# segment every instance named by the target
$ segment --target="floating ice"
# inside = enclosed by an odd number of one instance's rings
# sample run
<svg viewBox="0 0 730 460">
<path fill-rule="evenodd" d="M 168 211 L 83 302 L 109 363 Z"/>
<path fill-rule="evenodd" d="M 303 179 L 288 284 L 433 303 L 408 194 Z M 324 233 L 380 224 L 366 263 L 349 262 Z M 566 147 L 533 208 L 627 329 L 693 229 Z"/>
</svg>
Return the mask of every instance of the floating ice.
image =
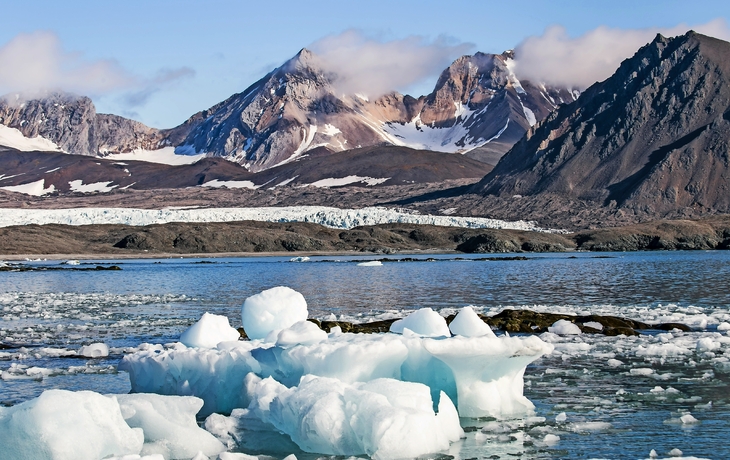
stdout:
<svg viewBox="0 0 730 460">
<path fill-rule="evenodd" d="M 107 344 L 101 343 L 93 343 L 93 344 L 82 346 L 79 350 L 78 354 L 82 356 L 92 358 L 96 358 L 107 357 L 109 354 L 109 348 Z"/>
<path fill-rule="evenodd" d="M 477 337 L 486 336 L 495 337 L 495 335 L 491 328 L 476 314 L 472 307 L 467 306 L 462 308 L 450 324 L 449 329 L 454 335 L 458 335 L 466 337 Z"/>
<path fill-rule="evenodd" d="M 361 262 L 357 264 L 357 266 L 370 267 L 377 266 L 381 266 L 383 265 L 381 261 L 369 261 L 367 262 Z"/>
<path fill-rule="evenodd" d="M 140 453 L 143 447 L 144 435 L 141 429 L 132 428 L 125 423 L 120 407 L 116 399 L 88 391 L 74 392 L 62 390 L 47 390 L 38 398 L 7 408 L 0 407 L 0 442 L 3 458 L 19 459 L 30 458 L 37 460 L 63 460 L 100 459 L 106 457 Z"/>
<path fill-rule="evenodd" d="M 296 387 L 288 388 L 271 378 L 263 379 L 250 374 L 245 381 L 252 400 L 249 410 L 278 430 L 287 434 L 303 451 L 333 455 L 368 455 L 374 458 L 414 458 L 420 455 L 447 450 L 450 443 L 459 440 L 463 435 L 456 409 L 450 399 L 442 392 L 438 406 L 438 414 L 434 413 L 430 390 L 425 385 L 389 379 L 379 379 L 366 383 L 347 384 L 335 379 L 306 375 Z"/>
<path fill-rule="evenodd" d="M 166 394 L 193 394 L 206 401 L 199 415 L 205 416 L 214 412 L 229 413 L 234 409 L 247 407 L 251 400 L 243 385 L 243 379 L 250 371 L 263 378 L 271 376 L 284 385 L 295 386 L 305 374 L 335 378 L 345 383 L 366 382 L 380 378 L 391 378 L 427 384 L 435 401 L 442 390 L 453 400 L 462 416 L 502 416 L 525 413 L 534 407 L 522 394 L 524 369 L 526 365 L 552 350 L 553 346 L 535 337 L 422 338 L 416 335 L 340 333 L 330 335 L 319 343 L 281 346 L 259 340 L 253 341 L 223 342 L 215 349 L 193 349 L 182 346 L 164 350 L 153 346 L 125 356 L 119 366 L 120 370 L 128 371 L 133 391 Z"/>
<path fill-rule="evenodd" d="M 720 331 L 730 331 L 730 323 L 726 322 L 722 322 L 717 326 L 717 330 Z"/>
<path fill-rule="evenodd" d="M 575 324 L 566 320 L 562 319 L 555 322 L 552 326 L 548 327 L 548 331 L 555 334 L 564 335 L 577 335 L 581 334 L 580 328 Z"/>
<path fill-rule="evenodd" d="M 216 315 L 205 312 L 199 321 L 183 332 L 180 337 L 180 342 L 189 347 L 214 348 L 218 343 L 228 341 L 234 341 L 240 339 L 240 333 L 235 329 L 231 327 L 228 318 L 224 316 Z"/>
<path fill-rule="evenodd" d="M 449 337 L 451 334 L 444 318 L 440 315 L 430 308 L 422 308 L 410 314 L 404 318 L 393 322 L 390 328 L 390 332 L 403 334 L 406 329 L 418 335 L 426 337 Z"/>
<path fill-rule="evenodd" d="M 269 289 L 246 299 L 242 307 L 242 319 L 243 327 L 248 337 L 252 339 L 263 339 L 273 331 L 288 328 L 297 322 L 306 320 L 308 316 L 307 304 L 303 296 L 291 288 L 282 286 Z"/>
<path fill-rule="evenodd" d="M 276 341 L 276 345 L 283 348 L 288 348 L 295 345 L 310 345 L 315 344 L 327 339 L 328 335 L 314 323 L 305 320 L 296 323 L 289 328 L 283 330 L 279 333 Z"/>
<path fill-rule="evenodd" d="M 198 398 L 190 396 L 164 396 L 153 394 L 131 394 L 116 396 L 127 424 L 131 427 L 143 429 L 145 443 L 141 452 L 144 455 L 159 454 L 168 459 L 189 459 L 195 456 L 199 451 L 208 456 L 213 456 L 225 450 L 225 446 L 209 433 L 198 426 L 196 420 L 196 415 L 204 403 Z"/>
</svg>

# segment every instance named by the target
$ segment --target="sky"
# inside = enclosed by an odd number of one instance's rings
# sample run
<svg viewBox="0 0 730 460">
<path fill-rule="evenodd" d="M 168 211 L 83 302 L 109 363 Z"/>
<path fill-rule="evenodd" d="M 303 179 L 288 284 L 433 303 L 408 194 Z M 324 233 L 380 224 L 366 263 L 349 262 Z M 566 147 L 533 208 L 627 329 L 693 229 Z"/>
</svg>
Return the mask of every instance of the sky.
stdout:
<svg viewBox="0 0 730 460">
<path fill-rule="evenodd" d="M 3 2 L 0 35 L 0 94 L 37 92 L 59 89 L 92 97 L 98 112 L 123 115 L 160 129 L 176 126 L 198 111 L 203 110 L 243 90 L 306 47 L 318 53 L 327 64 L 343 72 L 342 91 L 378 92 L 396 90 L 417 96 L 431 92 L 439 73 L 457 56 L 477 52 L 500 53 L 508 49 L 518 50 L 516 74 L 580 88 L 607 77 L 622 59 L 627 58 L 659 32 L 676 35 L 692 28 L 730 41 L 730 1 L 707 1 L 645 0 L 579 1 L 567 0 L 510 2 L 479 0 L 462 1 L 328 0 L 255 2 L 228 0 L 106 0 L 26 0 Z"/>
</svg>

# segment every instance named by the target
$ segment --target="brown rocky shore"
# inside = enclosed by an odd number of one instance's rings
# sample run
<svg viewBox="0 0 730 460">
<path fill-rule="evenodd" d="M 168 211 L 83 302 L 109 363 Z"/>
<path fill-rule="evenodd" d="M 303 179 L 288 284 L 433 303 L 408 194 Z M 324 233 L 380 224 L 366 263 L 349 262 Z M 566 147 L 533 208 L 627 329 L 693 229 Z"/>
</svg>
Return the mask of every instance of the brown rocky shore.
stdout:
<svg viewBox="0 0 730 460">
<path fill-rule="evenodd" d="M 120 225 L 90 225 L 84 226 L 52 225 L 27 225 L 0 228 L 0 256 L 27 255 L 79 254 L 127 257 L 172 254 L 287 253 L 321 253 L 364 252 L 385 254 L 429 251 L 433 252 L 500 253 L 584 251 L 696 250 L 730 249 L 730 216 L 716 216 L 699 220 L 666 220 L 563 234 L 497 229 L 471 229 L 409 224 L 389 224 L 359 227 L 347 230 L 329 228 L 309 223 L 230 222 L 226 223 L 173 223 L 135 227 Z"/>
</svg>

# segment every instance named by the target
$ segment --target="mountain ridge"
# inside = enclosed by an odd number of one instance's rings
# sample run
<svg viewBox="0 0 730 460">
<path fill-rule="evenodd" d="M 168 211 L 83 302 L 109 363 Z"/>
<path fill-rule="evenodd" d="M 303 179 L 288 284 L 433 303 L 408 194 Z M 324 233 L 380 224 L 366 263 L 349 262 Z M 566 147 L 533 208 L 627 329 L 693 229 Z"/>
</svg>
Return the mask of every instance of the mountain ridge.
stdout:
<svg viewBox="0 0 730 460">
<path fill-rule="evenodd" d="M 670 39 L 659 35 L 622 64 L 613 76 L 588 88 L 578 100 L 560 108 L 530 130 L 473 190 L 477 194 L 500 196 L 532 196 L 549 193 L 609 206 L 647 212 L 668 213 L 683 207 L 705 208 L 709 211 L 730 212 L 730 169 L 728 165 L 730 134 L 730 43 L 692 32 Z"/>
</svg>

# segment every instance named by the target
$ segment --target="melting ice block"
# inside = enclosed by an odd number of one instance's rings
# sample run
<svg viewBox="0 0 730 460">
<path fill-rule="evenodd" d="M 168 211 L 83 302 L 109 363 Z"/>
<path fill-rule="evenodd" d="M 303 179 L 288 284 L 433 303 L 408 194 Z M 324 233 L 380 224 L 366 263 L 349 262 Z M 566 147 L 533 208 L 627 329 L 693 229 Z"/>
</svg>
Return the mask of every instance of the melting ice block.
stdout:
<svg viewBox="0 0 730 460">
<path fill-rule="evenodd" d="M 119 368 L 129 372 L 133 391 L 167 394 L 195 395 L 203 399 L 205 404 L 199 415 L 203 417 L 214 412 L 229 413 L 235 408 L 246 408 L 252 399 L 242 383 L 249 371 L 261 377 L 272 377 L 285 386 L 296 386 L 304 375 L 308 374 L 335 379 L 348 384 L 387 378 L 423 383 L 430 388 L 432 398 L 436 401 L 442 390 L 456 404 L 462 416 L 504 416 L 529 411 L 533 406 L 523 395 L 523 372 L 528 364 L 554 348 L 537 337 L 478 337 L 424 338 L 413 335 L 341 333 L 316 343 L 279 346 L 259 340 L 222 343 L 215 349 L 195 349 L 182 347 L 162 350 L 158 347 L 124 356 Z"/>
<path fill-rule="evenodd" d="M 98 459 L 106 457 L 141 453 L 144 436 L 141 429 L 132 428 L 126 424 L 116 399 L 88 391 L 73 392 L 62 390 L 47 390 L 38 398 L 7 408 L 0 408 L 0 456 L 10 459 L 61 460 Z"/>
<path fill-rule="evenodd" d="M 288 287 L 281 286 L 269 289 L 247 298 L 242 307 L 242 325 L 249 338 L 254 339 L 265 339 L 270 332 L 288 328 L 300 321 L 305 321 L 308 317 L 308 311 L 306 302 L 302 294 Z"/>
<path fill-rule="evenodd" d="M 190 396 L 165 396 L 154 394 L 130 394 L 116 396 L 127 424 L 134 428 L 141 428 L 144 433 L 145 444 L 141 453 L 145 455 L 159 454 L 168 459 L 189 459 L 195 456 L 199 451 L 208 456 L 213 456 L 225 450 L 225 446 L 209 433 L 198 426 L 196 420 L 196 415 L 204 403 L 201 399 Z"/>
<path fill-rule="evenodd" d="M 489 337 L 468 338 L 456 337 L 446 340 L 425 340 L 423 346 L 429 353 L 443 362 L 452 370 L 457 390 L 459 413 L 463 417 L 504 416 L 515 414 L 522 414 L 534 409 L 534 405 L 523 395 L 523 377 L 526 366 L 540 356 L 552 352 L 553 346 L 544 342 L 535 335 L 526 338 L 510 337 L 495 338 Z"/>
<path fill-rule="evenodd" d="M 496 337 L 492 330 L 477 314 L 471 307 L 467 306 L 468 307 L 463 307 L 455 317 L 449 326 L 450 331 L 455 335 L 466 337 L 482 337 L 480 336 Z"/>
<path fill-rule="evenodd" d="M 183 332 L 180 337 L 180 342 L 190 347 L 214 348 L 217 344 L 221 342 L 238 340 L 240 333 L 230 325 L 228 318 L 224 316 L 211 314 L 206 311 L 199 321 Z"/>
<path fill-rule="evenodd" d="M 245 383 L 252 398 L 248 411 L 277 430 L 287 434 L 303 451 L 333 455 L 368 455 L 374 458 L 388 459 L 411 458 L 448 449 L 450 443 L 459 440 L 463 435 L 456 409 L 448 397 L 442 393 L 438 406 L 438 414 L 434 412 L 429 388 L 424 385 L 391 379 L 378 379 L 365 383 L 348 384 L 336 379 L 306 375 L 296 387 L 288 388 L 272 378 L 262 379 L 250 373 Z"/>
<path fill-rule="evenodd" d="M 418 335 L 426 337 L 449 337 L 451 334 L 444 318 L 436 312 L 430 308 L 422 308 L 401 319 L 393 322 L 390 328 L 390 332 L 401 334 L 407 329 Z"/>
</svg>

